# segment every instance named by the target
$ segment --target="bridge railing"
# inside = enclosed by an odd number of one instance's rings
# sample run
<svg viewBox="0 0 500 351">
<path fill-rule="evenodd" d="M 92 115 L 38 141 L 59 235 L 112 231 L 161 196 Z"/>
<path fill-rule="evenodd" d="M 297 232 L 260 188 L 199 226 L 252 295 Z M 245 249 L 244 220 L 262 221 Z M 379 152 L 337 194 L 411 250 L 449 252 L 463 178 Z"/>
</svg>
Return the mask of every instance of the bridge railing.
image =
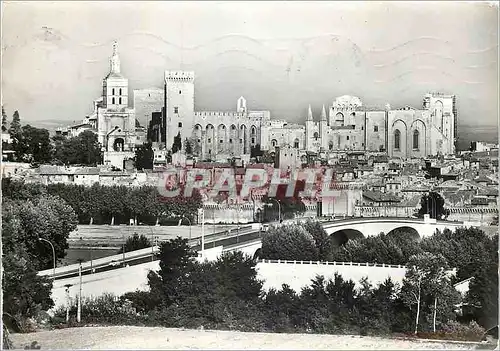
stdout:
<svg viewBox="0 0 500 351">
<path fill-rule="evenodd" d="M 404 265 L 397 265 L 373 263 L 344 262 L 315 261 L 281 260 L 277 260 L 259 259 L 257 263 L 277 263 L 281 264 L 304 265 L 320 265 L 343 266 L 369 267 L 397 268 L 408 268 Z"/>
</svg>

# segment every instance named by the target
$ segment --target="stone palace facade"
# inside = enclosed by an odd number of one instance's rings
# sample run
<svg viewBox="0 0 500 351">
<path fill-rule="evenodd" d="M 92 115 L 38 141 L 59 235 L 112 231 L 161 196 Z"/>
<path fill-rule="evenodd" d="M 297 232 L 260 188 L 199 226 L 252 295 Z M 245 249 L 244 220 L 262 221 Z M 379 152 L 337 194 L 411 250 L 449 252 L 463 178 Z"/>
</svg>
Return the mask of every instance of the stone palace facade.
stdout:
<svg viewBox="0 0 500 351">
<path fill-rule="evenodd" d="M 367 109 L 359 98 L 352 96 L 337 97 L 327 109 L 323 106 L 320 116 L 315 117 L 310 105 L 304 125 L 290 124 L 283 120 L 271 119 L 271 112 L 250 110 L 244 97 L 238 98 L 234 111 L 195 111 L 195 73 L 190 71 L 165 71 L 163 89 L 156 88 L 134 90 L 133 106 L 129 106 L 128 81 L 121 73 L 116 41 L 110 61 L 110 71 L 103 81 L 103 95 L 94 102 L 94 112 L 78 125 L 69 128 L 77 130 L 85 128 L 95 131 L 103 148 L 105 163 L 122 168 L 124 160 L 134 157 L 135 147 L 145 141 L 144 131 L 135 120 L 140 119 L 151 126 L 152 114 L 160 115 L 156 127 L 164 137 L 156 139 L 167 150 L 171 148 L 175 137 L 180 134 L 182 141 L 189 139 L 195 156 L 202 160 L 223 160 L 250 154 L 251 148 L 259 145 L 262 150 L 291 149 L 309 153 L 356 151 L 385 152 L 391 157 L 407 159 L 442 154 L 454 154 L 457 129 L 456 96 L 437 93 L 426 94 L 420 109 L 408 106 L 392 110 L 389 104 L 383 109 Z M 72 135 L 79 134 L 73 130 Z"/>
</svg>

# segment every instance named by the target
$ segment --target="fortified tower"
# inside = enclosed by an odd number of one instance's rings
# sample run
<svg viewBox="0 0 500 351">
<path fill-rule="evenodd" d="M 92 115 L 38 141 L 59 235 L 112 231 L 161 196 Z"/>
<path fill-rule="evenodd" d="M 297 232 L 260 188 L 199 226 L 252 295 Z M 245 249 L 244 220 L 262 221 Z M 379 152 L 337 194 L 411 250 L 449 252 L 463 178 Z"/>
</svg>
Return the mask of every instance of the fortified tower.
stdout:
<svg viewBox="0 0 500 351">
<path fill-rule="evenodd" d="M 171 149 L 176 136 L 180 133 L 182 142 L 184 148 L 184 140 L 192 136 L 194 127 L 194 86 L 195 74 L 191 71 L 165 71 L 165 89 L 166 137 L 166 148 Z"/>
</svg>

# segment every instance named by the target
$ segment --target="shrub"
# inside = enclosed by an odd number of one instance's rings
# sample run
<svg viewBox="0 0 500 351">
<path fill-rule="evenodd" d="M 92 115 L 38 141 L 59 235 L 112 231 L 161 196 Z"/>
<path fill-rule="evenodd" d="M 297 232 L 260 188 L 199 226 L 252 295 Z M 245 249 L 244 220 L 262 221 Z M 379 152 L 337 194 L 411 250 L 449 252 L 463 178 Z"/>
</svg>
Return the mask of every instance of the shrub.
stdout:
<svg viewBox="0 0 500 351">
<path fill-rule="evenodd" d="M 472 321 L 467 325 L 451 320 L 442 327 L 442 331 L 448 336 L 452 337 L 453 339 L 460 340 L 480 341 L 486 331 L 474 321 Z"/>
<path fill-rule="evenodd" d="M 313 236 L 303 228 L 297 225 L 287 225 L 270 229 L 264 234 L 262 240 L 262 257 L 266 259 L 297 260 L 310 261 L 308 260 L 316 261 L 319 257 L 319 251 Z"/>
<path fill-rule="evenodd" d="M 133 307 L 131 302 L 124 299 L 121 299 L 111 294 L 105 294 L 95 298 L 86 298 L 82 300 L 81 315 L 82 323 L 110 324 L 111 325 L 131 325 L 142 324 L 143 320 Z M 60 324 L 66 317 L 66 307 L 61 307 L 56 310 L 54 315 L 51 320 L 53 325 Z M 72 301 L 70 309 L 70 324 L 74 323 L 74 320 L 77 313 L 77 308 L 76 301 Z"/>
</svg>

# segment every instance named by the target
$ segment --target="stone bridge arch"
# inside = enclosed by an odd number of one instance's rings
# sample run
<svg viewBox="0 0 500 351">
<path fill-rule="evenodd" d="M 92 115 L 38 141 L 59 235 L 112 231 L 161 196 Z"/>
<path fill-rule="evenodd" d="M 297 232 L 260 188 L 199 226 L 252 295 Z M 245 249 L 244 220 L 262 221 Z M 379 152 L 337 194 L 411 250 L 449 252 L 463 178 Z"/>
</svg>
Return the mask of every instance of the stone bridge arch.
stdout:
<svg viewBox="0 0 500 351">
<path fill-rule="evenodd" d="M 354 229 L 342 229 L 332 233 L 329 237 L 331 242 L 333 243 L 333 245 L 337 247 L 345 245 L 348 241 L 353 240 L 359 239 L 360 238 L 364 238 L 365 236 L 363 233 L 358 230 Z"/>
<path fill-rule="evenodd" d="M 410 226 L 401 226 L 394 229 L 393 229 L 387 233 L 384 233 L 388 236 L 393 237 L 396 239 L 411 239 L 416 241 L 421 239 L 421 236 L 419 232 L 414 228 Z"/>
</svg>

